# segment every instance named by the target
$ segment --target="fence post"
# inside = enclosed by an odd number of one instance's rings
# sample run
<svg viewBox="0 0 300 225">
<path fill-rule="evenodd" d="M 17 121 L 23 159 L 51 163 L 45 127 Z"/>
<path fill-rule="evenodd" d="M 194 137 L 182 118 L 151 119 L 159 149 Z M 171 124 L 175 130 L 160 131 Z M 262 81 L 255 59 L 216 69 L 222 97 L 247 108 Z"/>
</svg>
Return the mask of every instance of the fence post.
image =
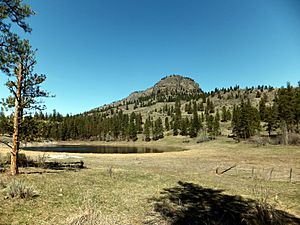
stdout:
<svg viewBox="0 0 300 225">
<path fill-rule="evenodd" d="M 292 168 L 290 168 L 289 175 L 289 182 L 292 182 Z"/>
</svg>

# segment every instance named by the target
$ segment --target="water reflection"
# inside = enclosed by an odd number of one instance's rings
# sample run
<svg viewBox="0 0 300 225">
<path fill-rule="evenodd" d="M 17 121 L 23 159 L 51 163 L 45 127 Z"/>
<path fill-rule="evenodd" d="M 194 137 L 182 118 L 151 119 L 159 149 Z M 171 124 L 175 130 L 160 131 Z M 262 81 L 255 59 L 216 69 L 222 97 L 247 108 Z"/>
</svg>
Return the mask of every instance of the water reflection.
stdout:
<svg viewBox="0 0 300 225">
<path fill-rule="evenodd" d="M 178 149 L 150 147 L 140 147 L 118 146 L 100 146 L 80 145 L 61 145 L 57 146 L 53 146 L 33 147 L 26 147 L 22 149 L 25 150 L 39 151 L 46 152 L 59 152 L 80 153 L 118 153 L 122 154 L 135 153 L 161 153 L 167 151 L 178 151 Z"/>
</svg>

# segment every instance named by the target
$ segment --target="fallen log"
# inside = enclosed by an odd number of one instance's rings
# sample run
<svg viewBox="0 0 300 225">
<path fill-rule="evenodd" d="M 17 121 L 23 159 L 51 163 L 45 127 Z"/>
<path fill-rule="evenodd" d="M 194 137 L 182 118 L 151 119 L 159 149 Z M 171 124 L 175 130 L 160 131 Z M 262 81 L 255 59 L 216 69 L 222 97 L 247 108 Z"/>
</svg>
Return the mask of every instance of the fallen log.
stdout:
<svg viewBox="0 0 300 225">
<path fill-rule="evenodd" d="M 236 167 L 237 165 L 236 164 L 232 166 L 220 172 L 219 173 L 219 169 L 217 166 L 216 173 L 216 174 L 221 175 Z"/>
</svg>

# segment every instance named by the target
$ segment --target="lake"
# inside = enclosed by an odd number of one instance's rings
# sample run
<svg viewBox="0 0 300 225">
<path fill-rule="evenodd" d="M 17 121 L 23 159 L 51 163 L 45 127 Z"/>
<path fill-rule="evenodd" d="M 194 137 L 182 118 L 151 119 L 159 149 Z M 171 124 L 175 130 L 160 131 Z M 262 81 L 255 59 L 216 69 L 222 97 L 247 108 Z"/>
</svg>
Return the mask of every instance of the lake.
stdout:
<svg viewBox="0 0 300 225">
<path fill-rule="evenodd" d="M 183 149 L 171 147 L 141 147 L 119 146 L 108 146 L 102 145 L 98 146 L 90 145 L 59 145 L 55 146 L 45 146 L 25 147 L 21 148 L 24 150 L 36 151 L 47 152 L 56 152 L 77 153 L 118 153 L 122 154 L 137 153 L 158 153 L 174 151 L 182 151 Z"/>
</svg>

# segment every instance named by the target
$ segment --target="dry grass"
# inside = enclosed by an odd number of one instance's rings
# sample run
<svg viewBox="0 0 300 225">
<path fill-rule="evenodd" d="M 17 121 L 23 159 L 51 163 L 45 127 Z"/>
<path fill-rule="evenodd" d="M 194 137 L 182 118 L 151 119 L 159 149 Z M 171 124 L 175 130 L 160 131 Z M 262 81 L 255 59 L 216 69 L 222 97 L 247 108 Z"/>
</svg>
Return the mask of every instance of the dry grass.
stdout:
<svg viewBox="0 0 300 225">
<path fill-rule="evenodd" d="M 187 144 L 183 144 L 183 138 L 166 137 L 163 141 L 155 142 L 154 145 L 186 147 L 191 150 L 180 152 L 169 152 L 157 154 L 81 154 L 87 168 L 77 172 L 71 171 L 54 171 L 37 168 L 20 168 L 23 173 L 19 177 L 39 190 L 39 197 L 29 200 L 4 199 L 0 189 L 0 224 L 77 224 L 81 221 L 86 221 L 85 225 L 94 220 L 98 222 L 94 224 L 141 224 L 153 217 L 153 207 L 148 200 L 159 196 L 163 189 L 175 186 L 178 181 L 189 182 L 208 188 L 223 190 L 229 195 L 236 195 L 255 199 L 259 198 L 252 189 L 267 190 L 270 204 L 276 203 L 276 207 L 300 216 L 300 147 L 259 146 L 242 143 L 235 143 L 230 140 L 223 138 L 211 142 L 196 144 L 196 140 L 192 140 Z M 222 175 L 216 175 L 215 171 L 217 167 L 225 169 L 235 164 L 238 166 Z M 12 178 L 5 174 L 0 174 L 0 180 L 9 183 Z M 32 157 L 37 157 L 42 153 L 32 152 L 25 152 Z M 292 182 L 289 182 L 289 168 L 293 168 Z M 272 178 L 268 180 L 269 174 L 273 167 Z M 62 153 L 66 155 L 79 155 L 68 153 Z M 251 170 L 254 168 L 254 177 Z M 124 142 L 119 145 L 129 144 Z M 145 143 L 149 146 L 153 143 Z"/>
</svg>

